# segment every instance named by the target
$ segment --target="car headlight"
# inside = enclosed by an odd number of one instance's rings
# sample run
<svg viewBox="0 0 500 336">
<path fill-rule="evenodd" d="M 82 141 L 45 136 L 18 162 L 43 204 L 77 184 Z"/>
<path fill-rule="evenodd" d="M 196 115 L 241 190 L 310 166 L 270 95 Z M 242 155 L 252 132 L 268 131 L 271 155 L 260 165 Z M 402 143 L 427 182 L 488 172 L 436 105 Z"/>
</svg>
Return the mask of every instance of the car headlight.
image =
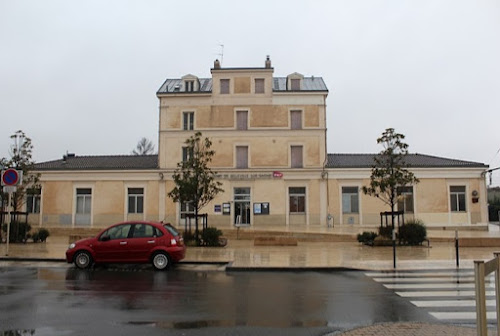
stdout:
<svg viewBox="0 0 500 336">
<path fill-rule="evenodd" d="M 71 243 L 68 248 L 68 249 L 72 249 L 75 248 L 76 244 L 75 243 Z"/>
</svg>

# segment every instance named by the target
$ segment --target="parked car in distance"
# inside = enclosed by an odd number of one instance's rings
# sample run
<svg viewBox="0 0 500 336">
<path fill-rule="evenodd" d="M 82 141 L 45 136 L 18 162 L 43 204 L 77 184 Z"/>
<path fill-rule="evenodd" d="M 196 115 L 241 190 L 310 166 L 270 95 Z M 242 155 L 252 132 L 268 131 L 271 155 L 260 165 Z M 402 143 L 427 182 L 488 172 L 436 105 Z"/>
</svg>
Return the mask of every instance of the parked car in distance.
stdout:
<svg viewBox="0 0 500 336">
<path fill-rule="evenodd" d="M 95 263 L 151 263 L 158 270 L 168 269 L 171 264 L 180 261 L 185 257 L 186 247 L 178 231 L 170 224 L 142 221 L 132 221 L 115 224 L 103 230 L 93 238 L 83 239 L 71 244 L 66 252 L 66 259 L 68 263 L 74 263 L 76 267 L 83 269 L 88 268 Z"/>
</svg>

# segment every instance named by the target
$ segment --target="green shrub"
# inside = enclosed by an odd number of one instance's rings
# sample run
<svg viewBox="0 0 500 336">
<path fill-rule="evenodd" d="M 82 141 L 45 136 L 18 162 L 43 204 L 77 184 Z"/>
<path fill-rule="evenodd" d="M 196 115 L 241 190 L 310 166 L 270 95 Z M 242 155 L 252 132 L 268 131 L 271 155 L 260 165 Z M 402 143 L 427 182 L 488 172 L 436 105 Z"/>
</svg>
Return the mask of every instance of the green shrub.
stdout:
<svg viewBox="0 0 500 336">
<path fill-rule="evenodd" d="M 219 241 L 221 236 L 222 236 L 222 231 L 214 227 L 209 227 L 205 229 L 204 229 L 201 234 L 201 238 L 203 242 L 204 245 L 209 246 L 218 246 L 220 245 Z"/>
<path fill-rule="evenodd" d="M 392 226 L 380 226 L 379 229 L 379 234 L 380 236 L 392 239 Z"/>
<path fill-rule="evenodd" d="M 26 242 L 27 236 L 29 231 L 31 230 L 31 226 L 29 224 L 21 222 L 17 222 L 13 221 L 10 225 L 10 227 L 9 242 L 14 243 L 22 243 Z M 7 233 L 7 224 L 3 224 L 2 226 L 2 230 L 6 233 Z"/>
<path fill-rule="evenodd" d="M 184 231 L 182 234 L 184 241 L 188 246 L 190 242 L 196 241 L 196 237 L 195 233 L 194 233 L 190 231 Z"/>
<path fill-rule="evenodd" d="M 412 220 L 407 222 L 402 226 L 400 227 L 399 232 L 399 238 L 400 242 L 410 245 L 420 245 L 425 240 L 427 235 L 426 228 L 424 224 L 421 220 L 415 219 L 417 220 Z"/>
<path fill-rule="evenodd" d="M 45 228 L 40 228 L 37 233 L 38 233 L 39 238 L 41 242 L 45 242 L 46 240 L 50 235 L 49 231 Z"/>
<path fill-rule="evenodd" d="M 362 233 L 357 235 L 357 238 L 358 242 L 365 244 L 373 244 L 373 242 L 378 235 L 374 232 L 368 232 L 366 231 Z"/>
<path fill-rule="evenodd" d="M 32 233 L 31 237 L 34 243 L 35 241 L 35 243 L 38 242 L 40 240 L 38 231 L 37 231 L 33 233 Z"/>
</svg>

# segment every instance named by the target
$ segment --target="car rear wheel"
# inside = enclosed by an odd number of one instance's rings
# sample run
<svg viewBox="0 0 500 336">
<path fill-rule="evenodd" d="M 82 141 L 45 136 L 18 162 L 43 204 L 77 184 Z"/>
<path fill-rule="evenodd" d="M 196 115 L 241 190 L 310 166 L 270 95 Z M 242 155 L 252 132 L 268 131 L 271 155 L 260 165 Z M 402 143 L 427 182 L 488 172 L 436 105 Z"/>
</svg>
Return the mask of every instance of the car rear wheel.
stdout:
<svg viewBox="0 0 500 336">
<path fill-rule="evenodd" d="M 84 251 L 80 251 L 75 254 L 74 261 L 74 263 L 77 268 L 84 269 L 89 268 L 92 264 L 93 261 L 91 256 L 88 252 Z"/>
<path fill-rule="evenodd" d="M 167 253 L 163 252 L 158 252 L 153 256 L 152 260 L 152 264 L 155 269 L 160 270 L 164 270 L 168 269 L 171 263 L 171 261 L 170 257 Z"/>
</svg>

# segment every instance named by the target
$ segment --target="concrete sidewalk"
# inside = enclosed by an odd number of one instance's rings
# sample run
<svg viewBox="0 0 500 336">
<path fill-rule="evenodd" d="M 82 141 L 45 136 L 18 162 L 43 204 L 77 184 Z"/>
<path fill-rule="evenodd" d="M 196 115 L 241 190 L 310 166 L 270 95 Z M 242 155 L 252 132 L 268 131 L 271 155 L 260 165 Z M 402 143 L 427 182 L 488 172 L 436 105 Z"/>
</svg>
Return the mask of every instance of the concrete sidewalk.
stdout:
<svg viewBox="0 0 500 336">
<path fill-rule="evenodd" d="M 393 247 L 373 247 L 362 245 L 356 242 L 299 242 L 297 246 L 254 246 L 253 240 L 247 240 L 229 239 L 226 247 L 188 247 L 184 263 L 227 263 L 229 268 L 234 270 L 243 269 L 304 269 L 339 268 L 367 270 L 388 270 L 393 269 Z M 456 258 L 454 242 L 436 242 L 428 246 L 398 246 L 396 251 L 397 261 L 397 269 L 405 270 L 414 269 L 429 269 L 456 268 Z M 0 260 L 55 261 L 64 261 L 66 250 L 69 244 L 66 236 L 50 236 L 46 243 L 10 244 L 8 256 L 6 244 L 0 244 Z M 488 260 L 493 257 L 493 253 L 500 250 L 500 247 L 464 247 L 459 249 L 460 268 L 473 268 L 473 260 Z"/>
</svg>

